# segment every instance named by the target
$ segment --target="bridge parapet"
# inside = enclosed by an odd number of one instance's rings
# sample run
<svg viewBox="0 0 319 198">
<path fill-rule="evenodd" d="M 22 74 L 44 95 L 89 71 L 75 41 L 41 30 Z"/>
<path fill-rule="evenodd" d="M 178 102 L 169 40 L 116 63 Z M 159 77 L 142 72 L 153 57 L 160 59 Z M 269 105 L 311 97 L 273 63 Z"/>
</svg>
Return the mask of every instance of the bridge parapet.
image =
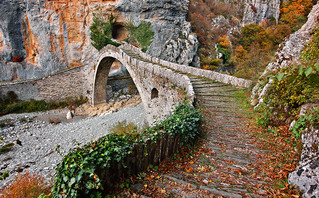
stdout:
<svg viewBox="0 0 319 198">
<path fill-rule="evenodd" d="M 122 45 L 121 44 L 120 48 L 130 50 L 142 57 L 142 58 L 154 63 L 162 65 L 173 69 L 184 73 L 188 73 L 193 75 L 205 77 L 210 79 L 216 81 L 232 85 L 239 88 L 249 88 L 251 87 L 253 83 L 251 80 L 247 80 L 242 78 L 238 78 L 233 76 L 228 75 L 217 72 L 202 69 L 185 65 L 182 65 L 163 60 L 155 57 L 153 57 L 143 52 L 138 48 L 126 43 Z"/>
</svg>

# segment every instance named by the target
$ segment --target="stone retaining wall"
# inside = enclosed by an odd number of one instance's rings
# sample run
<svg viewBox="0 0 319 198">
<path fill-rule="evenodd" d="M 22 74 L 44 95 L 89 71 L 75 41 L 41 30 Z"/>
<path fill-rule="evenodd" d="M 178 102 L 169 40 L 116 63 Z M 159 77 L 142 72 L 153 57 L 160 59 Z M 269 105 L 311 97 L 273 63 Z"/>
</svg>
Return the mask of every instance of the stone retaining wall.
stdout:
<svg viewBox="0 0 319 198">
<path fill-rule="evenodd" d="M 5 95 L 8 91 L 12 91 L 16 93 L 19 99 L 24 100 L 30 100 L 30 99 L 51 101 L 62 100 L 68 97 L 77 97 L 81 95 L 83 96 L 87 96 L 88 86 L 89 86 L 88 82 L 87 73 L 89 73 L 89 66 L 85 65 L 87 66 L 83 66 L 61 71 L 53 75 L 48 76 L 44 78 L 35 80 L 28 80 L 15 82 L 5 83 L 0 83 L 0 91 L 1 95 Z"/>
</svg>

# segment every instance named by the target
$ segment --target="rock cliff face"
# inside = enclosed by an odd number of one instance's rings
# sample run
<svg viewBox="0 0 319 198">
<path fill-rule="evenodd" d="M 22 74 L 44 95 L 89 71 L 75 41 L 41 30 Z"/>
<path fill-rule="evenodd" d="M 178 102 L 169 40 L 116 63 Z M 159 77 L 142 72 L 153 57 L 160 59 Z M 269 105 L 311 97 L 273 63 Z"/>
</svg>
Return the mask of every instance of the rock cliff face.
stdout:
<svg viewBox="0 0 319 198">
<path fill-rule="evenodd" d="M 115 9 L 120 12 L 124 18 L 131 20 L 137 25 L 141 20 L 151 21 L 153 26 L 153 30 L 155 33 L 153 41 L 148 51 L 153 56 L 162 58 L 162 59 L 187 65 L 195 62 L 194 58 L 197 52 L 198 45 L 197 36 L 191 32 L 191 27 L 189 22 L 186 22 L 186 17 L 188 10 L 189 0 L 150 0 L 142 1 L 138 0 L 128 1 L 123 0 Z"/>
<path fill-rule="evenodd" d="M 248 0 L 245 4 L 245 8 L 243 20 L 243 24 L 246 25 L 252 23 L 257 23 L 257 24 L 266 19 L 270 19 L 272 18 L 276 20 L 276 22 L 278 22 L 280 14 L 280 0 Z"/>
<path fill-rule="evenodd" d="M 312 127 L 308 127 L 302 134 L 301 138 L 301 142 L 303 146 L 300 158 L 299 166 L 296 169 L 296 170 L 289 174 L 288 180 L 289 182 L 299 186 L 300 189 L 304 192 L 303 196 L 307 198 L 319 197 L 319 129 Z M 302 106 L 300 113 L 300 116 L 305 114 L 310 111 L 318 107 L 318 104 L 307 104 Z"/>
<path fill-rule="evenodd" d="M 148 0 L 144 1 L 136 0 L 54 0 L 2 0 L 0 4 L 1 11 L 0 16 L 0 81 L 7 81 L 19 79 L 31 79 L 40 78 L 56 72 L 67 67 L 74 67 L 85 64 L 89 64 L 95 61 L 94 55 L 98 52 L 91 46 L 90 33 L 89 27 L 92 21 L 92 14 L 98 10 L 102 10 L 103 13 L 112 13 L 116 16 L 119 23 L 119 35 L 123 30 L 123 24 L 130 19 L 136 26 L 143 20 L 150 21 L 155 35 L 152 43 L 148 51 L 151 55 L 182 64 L 191 64 L 194 60 L 195 55 L 197 51 L 198 42 L 196 36 L 192 34 L 189 24 L 185 21 L 188 8 L 188 1 L 182 0 Z"/>
</svg>

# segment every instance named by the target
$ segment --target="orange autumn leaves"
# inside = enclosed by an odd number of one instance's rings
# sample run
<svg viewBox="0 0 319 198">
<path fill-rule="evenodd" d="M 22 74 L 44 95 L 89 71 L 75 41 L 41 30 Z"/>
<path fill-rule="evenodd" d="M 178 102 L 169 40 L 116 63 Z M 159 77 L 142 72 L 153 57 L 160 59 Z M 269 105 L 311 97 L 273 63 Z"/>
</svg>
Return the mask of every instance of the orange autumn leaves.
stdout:
<svg viewBox="0 0 319 198">
<path fill-rule="evenodd" d="M 305 17 L 310 11 L 313 6 L 312 0 L 292 0 L 285 4 L 284 4 L 281 10 L 281 19 L 280 19 L 282 23 L 287 24 L 293 28 L 294 28 L 294 26 L 298 25 L 298 21 Z"/>
<path fill-rule="evenodd" d="M 49 183 L 44 180 L 44 178 L 37 174 L 32 174 L 28 172 L 24 173 L 19 173 L 15 178 L 13 182 L 7 187 L 4 190 L 0 191 L 1 197 L 6 198 L 18 198 L 16 197 L 23 198 L 32 198 L 40 196 L 42 194 L 49 194 L 51 190 Z"/>
</svg>

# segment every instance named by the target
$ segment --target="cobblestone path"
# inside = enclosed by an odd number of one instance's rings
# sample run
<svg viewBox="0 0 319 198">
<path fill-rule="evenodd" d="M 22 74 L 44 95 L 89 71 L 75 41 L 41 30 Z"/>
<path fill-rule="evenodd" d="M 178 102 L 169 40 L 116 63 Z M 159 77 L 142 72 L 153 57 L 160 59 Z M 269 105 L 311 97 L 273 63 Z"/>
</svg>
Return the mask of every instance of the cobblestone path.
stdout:
<svg viewBox="0 0 319 198">
<path fill-rule="evenodd" d="M 262 151 L 256 148 L 253 144 L 254 140 L 247 129 L 247 119 L 242 112 L 242 105 L 239 101 L 238 90 L 232 86 L 195 76 L 190 76 L 196 94 L 198 105 L 205 113 L 205 122 L 202 126 L 206 132 L 206 136 L 201 142 L 202 152 L 198 152 L 198 156 L 193 158 L 191 157 L 182 164 L 176 163 L 173 171 L 162 172 L 155 174 L 158 179 L 152 179 L 147 178 L 142 182 L 138 184 L 134 184 L 131 188 L 135 195 L 141 195 L 148 197 L 153 197 L 156 192 L 163 193 L 156 196 L 161 197 L 244 197 L 263 197 L 263 190 L 259 190 L 262 185 L 266 185 L 259 176 L 258 170 L 255 166 Z M 144 192 L 148 192 L 147 188 L 153 190 L 152 195 Z M 188 166 L 183 165 L 188 164 Z"/>
</svg>

